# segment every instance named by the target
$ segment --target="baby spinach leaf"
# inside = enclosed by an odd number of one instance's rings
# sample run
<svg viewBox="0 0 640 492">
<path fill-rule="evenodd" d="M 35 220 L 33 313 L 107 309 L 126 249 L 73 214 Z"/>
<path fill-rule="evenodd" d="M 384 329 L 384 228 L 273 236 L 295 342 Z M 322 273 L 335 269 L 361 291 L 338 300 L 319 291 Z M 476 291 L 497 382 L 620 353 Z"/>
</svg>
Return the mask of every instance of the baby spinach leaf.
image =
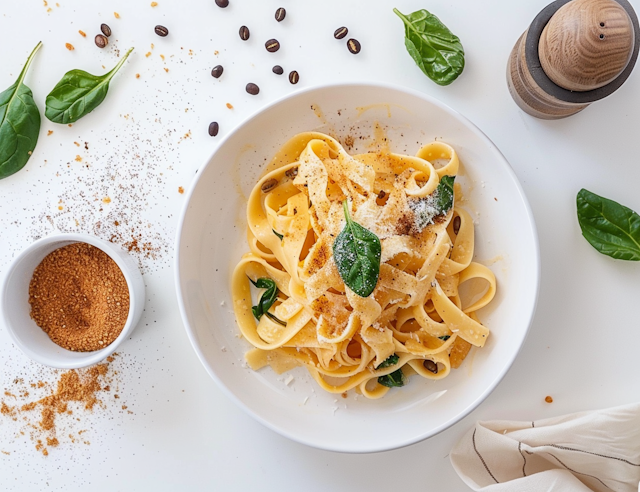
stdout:
<svg viewBox="0 0 640 492">
<path fill-rule="evenodd" d="M 102 103 L 108 92 L 110 81 L 119 70 L 134 48 L 131 48 L 111 71 L 101 76 L 96 76 L 81 70 L 72 70 L 66 73 L 46 98 L 45 115 L 51 122 L 65 124 L 72 123 L 91 112 Z"/>
<path fill-rule="evenodd" d="M 453 206 L 454 194 L 454 188 L 453 188 L 455 176 L 443 176 L 440 181 L 436 189 L 437 199 L 436 207 L 441 215 L 447 214 Z"/>
<path fill-rule="evenodd" d="M 378 377 L 378 383 L 384 386 L 389 387 L 401 387 L 405 385 L 406 381 L 405 377 L 401 369 L 399 369 L 387 375 Z"/>
<path fill-rule="evenodd" d="M 373 233 L 350 219 L 348 204 L 345 199 L 343 206 L 346 222 L 345 226 L 336 239 L 333 246 L 334 259 L 340 276 L 346 285 L 354 292 L 361 297 L 368 297 L 375 289 L 379 276 L 381 252 L 381 244 L 379 238 Z"/>
<path fill-rule="evenodd" d="M 398 363 L 400 357 L 395 354 L 393 354 L 383 361 L 376 369 L 380 369 L 384 368 L 389 367 Z"/>
<path fill-rule="evenodd" d="M 252 307 L 252 311 L 255 318 L 259 321 L 263 314 L 269 314 L 267 312 L 277 299 L 278 291 L 275 281 L 268 277 L 258 278 L 255 282 L 250 278 L 249 279 L 254 286 L 260 289 L 266 289 L 263 293 L 257 305 Z"/>
<path fill-rule="evenodd" d="M 454 81 L 463 71 L 465 63 L 463 47 L 458 37 L 453 34 L 437 17 L 426 10 L 419 10 L 407 15 L 400 13 L 397 9 L 393 9 L 405 24 L 405 47 L 418 66 L 427 76 L 439 85 L 447 85 Z"/>
<path fill-rule="evenodd" d="M 26 164 L 36 146 L 41 123 L 40 113 L 33 98 L 32 92 L 23 82 L 29 67 L 42 43 L 39 42 L 28 58 L 15 83 L 0 94 L 0 179 L 6 178 L 22 169 Z"/>
<path fill-rule="evenodd" d="M 450 336 L 451 335 L 446 335 L 438 337 L 440 339 L 444 341 L 445 341 L 449 340 Z"/>
<path fill-rule="evenodd" d="M 277 232 L 273 229 L 272 228 L 272 232 L 281 240 L 283 240 L 283 235 Z"/>
<path fill-rule="evenodd" d="M 634 211 L 616 202 L 582 189 L 577 196 L 577 216 L 583 235 L 594 248 L 601 253 L 617 259 L 636 261 L 640 261 L 640 216 Z"/>
<path fill-rule="evenodd" d="M 268 318 L 282 326 L 287 326 L 287 323 L 281 320 L 267 311 L 267 312 L 264 313 Z"/>
</svg>

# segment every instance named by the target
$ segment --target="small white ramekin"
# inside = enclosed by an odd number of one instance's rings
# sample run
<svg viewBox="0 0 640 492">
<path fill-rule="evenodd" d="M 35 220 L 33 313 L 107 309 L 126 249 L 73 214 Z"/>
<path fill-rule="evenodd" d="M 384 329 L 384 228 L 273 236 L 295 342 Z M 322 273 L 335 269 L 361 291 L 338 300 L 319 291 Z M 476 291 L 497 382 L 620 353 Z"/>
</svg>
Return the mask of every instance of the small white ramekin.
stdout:
<svg viewBox="0 0 640 492">
<path fill-rule="evenodd" d="M 145 288 L 143 278 L 135 261 L 119 246 L 90 235 L 75 233 L 62 233 L 48 236 L 36 241 L 20 253 L 13 261 L 4 275 L 0 289 L 0 318 L 15 344 L 28 356 L 39 363 L 56 368 L 69 369 L 84 367 L 98 363 L 113 353 L 117 348 L 132 332 L 138 323 L 143 311 L 145 299 Z M 103 349 L 90 352 L 76 352 L 65 349 L 55 344 L 43 330 L 30 317 L 29 286 L 34 270 L 47 255 L 57 249 L 77 242 L 83 242 L 94 246 L 105 252 L 118 266 L 122 272 L 128 285 L 130 302 L 128 317 L 121 333 L 112 343 Z"/>
</svg>

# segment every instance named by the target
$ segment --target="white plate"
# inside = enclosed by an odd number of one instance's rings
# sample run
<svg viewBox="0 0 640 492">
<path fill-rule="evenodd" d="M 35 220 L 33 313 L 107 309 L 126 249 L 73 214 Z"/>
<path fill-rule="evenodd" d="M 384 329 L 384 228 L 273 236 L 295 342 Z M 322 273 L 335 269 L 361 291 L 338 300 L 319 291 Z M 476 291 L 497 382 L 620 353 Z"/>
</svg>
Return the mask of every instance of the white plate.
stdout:
<svg viewBox="0 0 640 492">
<path fill-rule="evenodd" d="M 510 166 L 489 139 L 469 121 L 441 103 L 421 93 L 397 87 L 368 83 L 325 86 L 302 91 L 276 102 L 254 115 L 228 136 L 198 173 L 181 216 L 176 245 L 176 280 L 180 310 L 192 345 L 210 375 L 242 408 L 265 425 L 287 437 L 318 448 L 347 452 L 371 452 L 396 448 L 428 438 L 459 421 L 488 396 L 508 370 L 524 342 L 536 305 L 539 275 L 539 252 L 534 222 L 526 198 Z M 230 276 L 241 255 L 249 250 L 246 241 L 246 198 L 268 161 L 287 139 L 299 132 L 315 130 L 336 134 L 342 142 L 346 136 L 354 137 L 358 149 L 367 151 L 376 121 L 386 130 L 393 151 L 414 154 L 421 145 L 438 138 L 452 145 L 459 154 L 466 175 L 462 180 L 468 201 L 467 209 L 476 219 L 476 261 L 495 261 L 490 266 L 497 276 L 498 292 L 492 304 L 479 313 L 482 321 L 492 330 L 484 349 L 474 349 L 462 366 L 442 381 L 429 381 L 414 376 L 406 387 L 393 389 L 382 400 L 368 400 L 350 393 L 346 399 L 322 391 L 302 367 L 290 372 L 295 378 L 286 385 L 287 375 L 276 376 L 269 367 L 255 373 L 244 364 L 243 354 L 250 348 L 246 341 L 239 338 L 230 295 Z"/>
</svg>

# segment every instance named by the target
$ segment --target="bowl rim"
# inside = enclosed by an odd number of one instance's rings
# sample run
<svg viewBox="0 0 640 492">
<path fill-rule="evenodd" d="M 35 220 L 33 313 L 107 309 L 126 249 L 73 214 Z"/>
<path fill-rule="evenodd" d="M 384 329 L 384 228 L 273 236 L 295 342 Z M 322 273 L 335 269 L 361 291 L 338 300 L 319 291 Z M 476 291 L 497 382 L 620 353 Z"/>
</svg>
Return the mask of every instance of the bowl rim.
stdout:
<svg viewBox="0 0 640 492">
<path fill-rule="evenodd" d="M 86 352 L 70 352 L 76 354 L 88 354 L 84 356 L 66 360 L 64 355 L 59 355 L 56 359 L 42 356 L 37 350 L 33 350 L 29 344 L 25 344 L 16 334 L 16 327 L 8 320 L 7 310 L 1 309 L 3 323 L 13 342 L 22 352 L 33 360 L 47 366 L 62 369 L 74 369 L 91 366 L 103 360 L 114 353 L 118 347 L 130 334 L 135 327 L 134 320 L 136 303 L 140 302 L 134 288 L 134 281 L 130 266 L 125 263 L 118 253 L 117 246 L 98 237 L 83 233 L 54 233 L 35 241 L 22 250 L 11 262 L 2 278 L 0 289 L 0 307 L 5 306 L 5 300 L 13 272 L 22 261 L 30 255 L 47 245 L 58 242 L 69 242 L 70 244 L 82 242 L 92 245 L 107 254 L 117 264 L 125 279 L 129 292 L 129 310 L 126 322 L 117 338 L 105 348 L 96 351 Z M 57 345 L 64 353 L 69 350 Z"/>
<path fill-rule="evenodd" d="M 189 340 L 198 358 L 206 371 L 222 391 L 247 414 L 271 430 L 296 442 L 318 449 L 329 451 L 348 453 L 370 453 L 387 451 L 401 448 L 417 443 L 434 436 L 456 424 L 477 408 L 493 391 L 506 375 L 524 345 L 534 318 L 539 298 L 541 268 L 539 242 L 535 221 L 530 205 L 522 187 L 513 169 L 504 155 L 488 136 L 478 127 L 462 114 L 430 95 L 409 87 L 383 82 L 358 81 L 319 84 L 299 89 L 278 98 L 254 111 L 222 138 L 192 179 L 181 210 L 177 226 L 174 250 L 174 279 L 179 310 Z M 462 411 L 439 426 L 418 434 L 414 438 L 406 440 L 399 444 L 381 445 L 365 449 L 358 447 L 357 443 L 346 446 L 332 446 L 311 441 L 271 422 L 245 405 L 211 368 L 198 344 L 194 329 L 190 326 L 184 302 L 180 279 L 180 240 L 183 231 L 185 219 L 196 184 L 205 169 L 227 142 L 248 123 L 283 102 L 319 90 L 348 88 L 362 87 L 401 92 L 426 101 L 440 108 L 459 120 L 496 152 L 500 157 L 505 170 L 513 182 L 524 206 L 530 231 L 534 240 L 532 261 L 535 263 L 534 294 L 529 311 L 523 319 L 526 320 L 526 328 L 523 332 L 518 346 L 495 379 Z"/>
</svg>

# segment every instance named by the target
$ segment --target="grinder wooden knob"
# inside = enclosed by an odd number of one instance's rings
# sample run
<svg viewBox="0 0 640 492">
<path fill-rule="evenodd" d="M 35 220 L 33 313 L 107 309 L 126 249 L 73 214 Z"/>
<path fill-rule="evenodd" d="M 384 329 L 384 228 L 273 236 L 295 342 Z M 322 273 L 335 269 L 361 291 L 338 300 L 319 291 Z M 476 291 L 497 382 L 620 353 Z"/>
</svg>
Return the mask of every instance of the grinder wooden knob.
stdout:
<svg viewBox="0 0 640 492">
<path fill-rule="evenodd" d="M 521 109 L 534 116 L 546 119 L 557 119 L 572 115 L 587 107 L 590 103 L 609 95 L 622 85 L 631 72 L 638 56 L 640 30 L 635 12 L 627 0 L 557 0 L 541 11 L 515 45 L 508 62 L 507 79 L 512 96 Z"/>
</svg>

